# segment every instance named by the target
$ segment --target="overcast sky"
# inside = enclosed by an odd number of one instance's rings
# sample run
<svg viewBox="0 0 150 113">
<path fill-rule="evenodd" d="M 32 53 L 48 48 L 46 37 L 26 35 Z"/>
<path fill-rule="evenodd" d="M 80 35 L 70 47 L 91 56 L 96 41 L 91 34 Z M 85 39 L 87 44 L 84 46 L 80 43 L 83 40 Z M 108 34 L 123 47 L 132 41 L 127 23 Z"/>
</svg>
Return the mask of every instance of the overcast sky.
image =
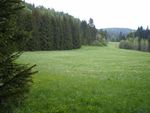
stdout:
<svg viewBox="0 0 150 113">
<path fill-rule="evenodd" d="M 94 24 L 95 24 L 97 28 L 102 28 L 117 27 L 130 28 L 137 29 L 137 27 L 142 25 L 145 28 L 148 26 L 146 25 L 150 26 L 150 0 L 24 0 L 29 3 L 33 3 L 37 6 L 38 5 L 42 5 L 48 8 L 53 8 L 57 11 L 62 11 L 66 13 L 68 13 L 73 16 L 81 19 L 82 20 L 89 20 L 89 18 L 93 18 L 94 20 Z"/>
</svg>

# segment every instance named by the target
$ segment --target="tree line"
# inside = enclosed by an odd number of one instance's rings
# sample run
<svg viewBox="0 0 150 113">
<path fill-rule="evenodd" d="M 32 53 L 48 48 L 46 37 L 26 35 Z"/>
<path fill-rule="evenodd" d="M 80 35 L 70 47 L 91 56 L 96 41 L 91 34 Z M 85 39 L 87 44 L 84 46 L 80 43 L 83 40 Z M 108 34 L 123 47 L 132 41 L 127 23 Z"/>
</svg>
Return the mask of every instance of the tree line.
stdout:
<svg viewBox="0 0 150 113">
<path fill-rule="evenodd" d="M 27 51 L 44 50 L 64 50 L 80 48 L 82 44 L 83 45 L 92 45 L 96 38 L 98 32 L 97 31 L 94 24 L 93 19 L 90 18 L 88 23 L 84 20 L 82 21 L 68 14 L 66 14 L 62 12 L 57 12 L 53 9 L 47 9 L 42 6 L 35 7 L 34 5 L 26 3 L 24 3 L 26 7 L 26 8 L 20 11 L 17 16 L 17 26 L 18 31 L 17 36 L 19 40 L 18 41 L 18 42 L 22 42 L 18 47 L 19 49 Z"/>
<path fill-rule="evenodd" d="M 139 28 L 135 31 L 128 34 L 127 37 L 126 37 L 120 41 L 119 47 L 122 48 L 128 49 L 132 49 L 142 51 L 149 51 L 150 53 L 150 29 L 148 27 L 145 29 L 141 26 L 142 27 L 137 27 Z"/>
<path fill-rule="evenodd" d="M 22 0 L 0 0 L 0 113 L 13 113 L 14 109 L 20 106 L 26 97 L 26 93 L 29 92 L 30 87 L 32 80 L 32 74 L 36 73 L 36 71 L 32 71 L 32 69 L 36 65 L 30 66 L 26 65 L 17 63 L 16 61 L 19 57 L 23 51 L 49 50 L 57 50 L 74 49 L 79 48 L 83 45 L 105 45 L 105 35 L 103 31 L 97 31 L 94 24 L 93 19 L 90 19 L 88 23 L 85 21 L 81 21 L 68 14 L 61 12 L 57 12 L 52 9 L 47 9 L 42 6 L 36 7 L 33 5 L 22 2 Z"/>
</svg>

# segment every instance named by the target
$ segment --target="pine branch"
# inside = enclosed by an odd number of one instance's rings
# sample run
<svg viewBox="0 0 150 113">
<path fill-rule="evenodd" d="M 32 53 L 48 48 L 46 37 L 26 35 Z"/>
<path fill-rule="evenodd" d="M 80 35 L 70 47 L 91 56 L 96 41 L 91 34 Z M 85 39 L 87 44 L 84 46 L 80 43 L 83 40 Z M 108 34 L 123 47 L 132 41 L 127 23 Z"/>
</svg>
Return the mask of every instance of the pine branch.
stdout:
<svg viewBox="0 0 150 113">
<path fill-rule="evenodd" d="M 21 72 L 20 72 L 17 74 L 12 78 L 6 82 L 2 84 L 4 85 L 0 86 L 0 90 L 1 90 L 7 86 L 8 85 L 12 83 L 14 82 L 12 81 L 14 81 L 21 76 L 29 76 L 38 72 L 38 71 L 31 72 L 32 71 L 30 70 L 36 66 L 37 65 L 34 65 L 28 68 L 29 69 L 24 70 Z M 29 72 L 27 71 L 31 71 Z"/>
</svg>

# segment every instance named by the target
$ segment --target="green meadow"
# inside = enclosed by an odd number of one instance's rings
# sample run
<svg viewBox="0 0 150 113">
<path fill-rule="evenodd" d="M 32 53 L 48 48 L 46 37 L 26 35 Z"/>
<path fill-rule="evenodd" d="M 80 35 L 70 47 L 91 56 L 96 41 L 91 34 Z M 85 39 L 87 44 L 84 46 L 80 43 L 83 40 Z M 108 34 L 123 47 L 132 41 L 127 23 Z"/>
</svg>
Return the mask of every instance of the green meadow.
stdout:
<svg viewBox="0 0 150 113">
<path fill-rule="evenodd" d="M 37 64 L 35 70 L 39 71 L 37 74 L 33 75 L 33 82 L 30 93 L 29 92 L 28 97 L 25 102 L 20 108 L 16 109 L 15 113 L 150 113 L 150 53 L 135 51 L 120 49 L 117 47 L 117 43 L 111 43 L 106 47 L 84 46 L 80 49 L 61 51 L 46 51 L 30 52 L 26 52 L 20 57 L 19 62 L 22 63 Z"/>
</svg>

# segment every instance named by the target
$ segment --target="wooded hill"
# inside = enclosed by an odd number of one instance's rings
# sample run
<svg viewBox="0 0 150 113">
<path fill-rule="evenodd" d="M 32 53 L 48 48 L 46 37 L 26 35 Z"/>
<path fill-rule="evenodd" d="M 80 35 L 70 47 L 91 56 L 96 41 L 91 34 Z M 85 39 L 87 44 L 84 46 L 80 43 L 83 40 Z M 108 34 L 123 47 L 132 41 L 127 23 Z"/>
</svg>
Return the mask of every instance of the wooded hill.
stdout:
<svg viewBox="0 0 150 113">
<path fill-rule="evenodd" d="M 122 37 L 127 36 L 127 34 L 129 34 L 131 32 L 135 31 L 135 30 L 127 28 L 104 28 L 103 30 L 106 32 L 108 40 L 113 41 L 120 41 Z"/>
</svg>

